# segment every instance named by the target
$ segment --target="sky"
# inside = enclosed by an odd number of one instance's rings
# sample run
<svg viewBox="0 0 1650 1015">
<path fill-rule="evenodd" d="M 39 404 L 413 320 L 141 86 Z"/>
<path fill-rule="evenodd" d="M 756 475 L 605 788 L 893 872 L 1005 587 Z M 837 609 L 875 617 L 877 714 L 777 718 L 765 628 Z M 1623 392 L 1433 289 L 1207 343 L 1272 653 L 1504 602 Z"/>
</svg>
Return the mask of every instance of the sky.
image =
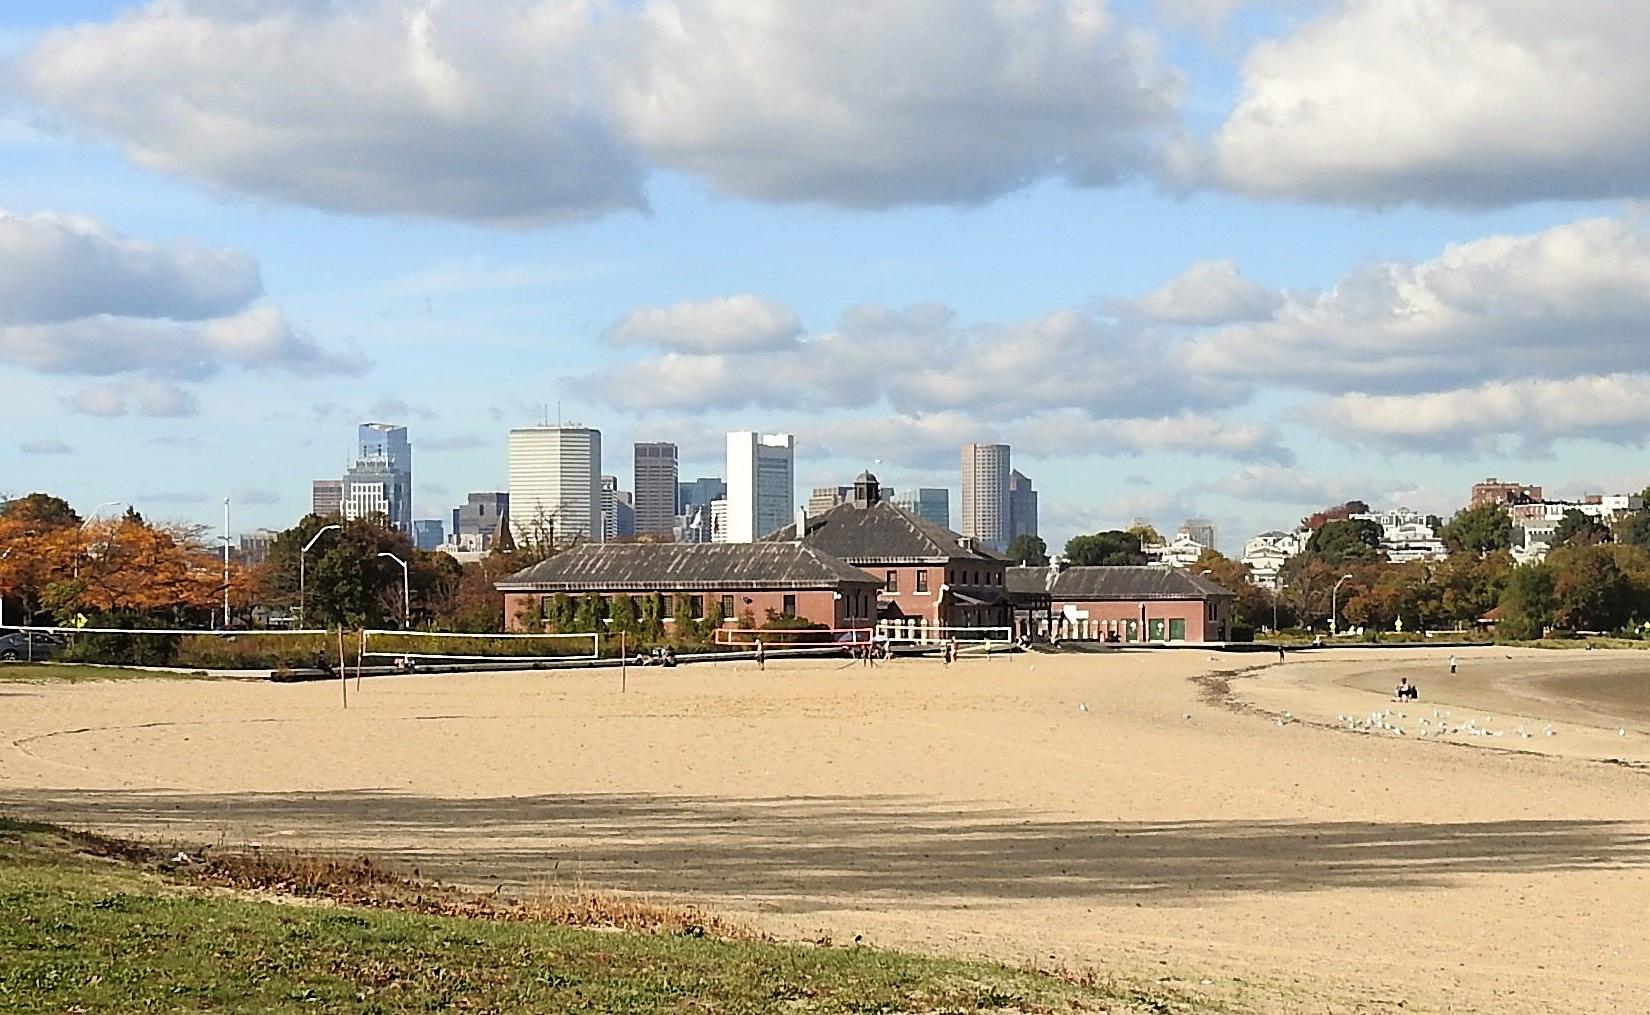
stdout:
<svg viewBox="0 0 1650 1015">
<path fill-rule="evenodd" d="M 150 517 L 217 524 L 229 496 L 234 530 L 292 525 L 307 509 L 310 479 L 342 474 L 361 420 L 407 424 L 414 447 L 416 517 L 446 518 L 468 491 L 504 489 L 507 429 L 560 418 L 602 430 L 605 469 L 629 488 L 631 441 L 676 440 L 684 478 L 720 474 L 724 430 L 796 433 L 799 498 L 872 467 L 886 485 L 951 487 L 955 522 L 961 444 L 1004 441 L 1041 494 L 1041 531 L 1049 543 L 1145 518 L 1167 532 L 1194 515 L 1215 520 L 1223 550 L 1347 498 L 1450 515 L 1487 476 L 1540 483 L 1558 495 L 1643 489 L 1650 418 L 1650 116 L 1650 5 L 1594 0 L 849 0 L 828 4 L 758 0 L 68 0 L 0 3 L 0 495 L 50 490 L 82 507 L 129 502 Z"/>
</svg>

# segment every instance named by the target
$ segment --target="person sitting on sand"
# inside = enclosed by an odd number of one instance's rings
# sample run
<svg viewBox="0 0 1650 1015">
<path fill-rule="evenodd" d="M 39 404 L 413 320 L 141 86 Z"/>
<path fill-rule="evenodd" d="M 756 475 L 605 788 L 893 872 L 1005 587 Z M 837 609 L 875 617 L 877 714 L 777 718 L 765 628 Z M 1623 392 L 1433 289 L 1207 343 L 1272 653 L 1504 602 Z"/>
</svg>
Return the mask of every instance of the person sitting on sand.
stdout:
<svg viewBox="0 0 1650 1015">
<path fill-rule="evenodd" d="M 1399 682 L 1394 692 L 1394 696 L 1395 700 L 1418 700 L 1418 688 L 1408 682 L 1407 677 L 1401 677 Z"/>
<path fill-rule="evenodd" d="M 666 667 L 675 667 L 677 662 L 673 647 L 667 646 L 663 650 L 661 660 L 661 664 Z"/>
</svg>

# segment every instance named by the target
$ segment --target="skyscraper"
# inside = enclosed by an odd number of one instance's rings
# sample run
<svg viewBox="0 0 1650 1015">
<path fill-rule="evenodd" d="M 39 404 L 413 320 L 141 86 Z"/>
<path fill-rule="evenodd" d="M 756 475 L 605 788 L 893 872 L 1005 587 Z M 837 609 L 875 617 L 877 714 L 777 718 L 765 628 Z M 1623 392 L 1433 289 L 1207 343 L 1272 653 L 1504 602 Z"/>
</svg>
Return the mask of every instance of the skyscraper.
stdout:
<svg viewBox="0 0 1650 1015">
<path fill-rule="evenodd" d="M 509 434 L 508 451 L 509 521 L 516 542 L 526 545 L 549 542 L 562 546 L 578 540 L 599 541 L 602 536 L 601 447 L 599 430 L 573 425 L 548 425 L 512 429 Z"/>
<path fill-rule="evenodd" d="M 346 472 L 342 484 L 342 514 L 349 519 L 365 517 L 376 513 L 383 514 L 390 525 L 410 536 L 413 532 L 412 475 L 412 451 L 406 427 L 382 423 L 363 423 L 358 428 L 358 451 L 355 462 Z"/>
<path fill-rule="evenodd" d="M 1038 495 L 1028 477 L 1016 470 L 1011 470 L 1008 485 L 1009 517 L 1008 542 L 1021 535 L 1038 536 Z"/>
<path fill-rule="evenodd" d="M 433 550 L 442 545 L 445 539 L 445 526 L 443 521 L 439 519 L 420 519 L 413 522 L 414 545 L 420 550 Z"/>
<path fill-rule="evenodd" d="M 452 542 L 463 550 L 477 551 L 489 549 L 495 536 L 499 532 L 500 519 L 508 517 L 509 499 L 508 494 L 503 492 L 469 493 L 465 504 L 452 509 Z"/>
<path fill-rule="evenodd" d="M 795 501 L 794 484 L 794 436 L 790 434 L 760 434 L 748 431 L 727 433 L 727 542 L 753 542 L 793 521 Z"/>
<path fill-rule="evenodd" d="M 636 516 L 631 492 L 619 490 L 617 477 L 605 474 L 601 477 L 602 489 L 603 540 L 610 542 L 622 537 L 637 535 Z"/>
<path fill-rule="evenodd" d="M 965 444 L 962 449 L 961 468 L 962 515 L 960 532 L 998 550 L 1007 548 L 1010 516 L 1009 498 L 1010 448 L 1007 444 Z"/>
<path fill-rule="evenodd" d="M 312 482 L 312 513 L 322 517 L 341 517 L 343 501 L 343 481 L 335 479 L 317 479 Z"/>
<path fill-rule="evenodd" d="M 894 505 L 947 529 L 952 529 L 949 504 L 949 490 L 944 488 L 919 488 L 890 499 Z"/>
<path fill-rule="evenodd" d="M 641 534 L 671 535 L 676 520 L 679 474 L 677 445 L 667 442 L 639 442 L 634 445 L 634 465 L 633 486 L 636 533 Z"/>
</svg>

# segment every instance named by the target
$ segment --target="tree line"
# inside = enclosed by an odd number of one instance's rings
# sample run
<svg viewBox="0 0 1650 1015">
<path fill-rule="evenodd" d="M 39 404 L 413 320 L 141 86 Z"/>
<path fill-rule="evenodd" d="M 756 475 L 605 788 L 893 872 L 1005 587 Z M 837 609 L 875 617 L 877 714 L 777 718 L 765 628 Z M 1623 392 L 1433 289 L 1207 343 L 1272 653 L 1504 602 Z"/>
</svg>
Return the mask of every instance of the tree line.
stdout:
<svg viewBox="0 0 1650 1015">
<path fill-rule="evenodd" d="M 1511 553 L 1517 531 L 1508 510 L 1496 504 L 1463 509 L 1435 528 L 1448 553 L 1444 559 L 1396 563 L 1386 559 L 1380 524 L 1353 516 L 1369 512 L 1365 503 L 1352 500 L 1311 514 L 1301 524 L 1309 532 L 1304 550 L 1283 564 L 1275 592 L 1255 584 L 1250 567 L 1210 549 L 1195 566 L 1236 594 L 1235 626 L 1250 630 L 1325 627 L 1334 609 L 1340 627 L 1356 626 L 1376 631 L 1467 629 L 1486 621 L 1499 636 L 1510 640 L 1536 639 L 1555 632 L 1602 632 L 1636 636 L 1650 624 L 1650 510 L 1639 509 L 1607 522 L 1572 508 L 1557 524 L 1546 560 L 1518 565 Z M 1066 560 L 1072 565 L 1126 565 L 1146 563 L 1142 543 L 1158 541 L 1155 532 L 1138 527 L 1077 536 L 1066 544 Z"/>
</svg>

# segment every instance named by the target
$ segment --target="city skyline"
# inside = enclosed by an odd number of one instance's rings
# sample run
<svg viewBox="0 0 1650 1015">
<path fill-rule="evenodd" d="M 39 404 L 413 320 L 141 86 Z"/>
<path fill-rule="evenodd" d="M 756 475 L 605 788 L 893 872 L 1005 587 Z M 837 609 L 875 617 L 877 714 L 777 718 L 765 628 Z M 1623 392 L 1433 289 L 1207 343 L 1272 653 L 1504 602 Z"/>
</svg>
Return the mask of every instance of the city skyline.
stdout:
<svg viewBox="0 0 1650 1015">
<path fill-rule="evenodd" d="M 869 467 L 896 490 L 954 486 L 955 448 L 968 441 L 1009 443 L 1039 492 L 1039 529 L 1050 544 L 1147 515 L 1165 527 L 1191 515 L 1213 518 L 1226 548 L 1345 497 L 1447 515 L 1470 483 L 1492 474 L 1540 478 L 1558 497 L 1641 489 L 1650 386 L 1641 322 L 1650 318 L 1650 240 L 1638 204 L 1650 191 L 1634 98 L 1642 17 L 1632 6 L 1584 0 L 1557 16 L 1484 2 L 1346 3 L 1115 2 L 1092 22 L 1079 4 L 950 7 L 923 3 L 869 37 L 799 6 L 760 23 L 718 6 L 683 24 L 693 46 L 666 47 L 642 16 L 663 0 L 612 9 L 600 39 L 570 21 L 546 39 L 523 30 L 524 5 L 444 10 L 422 22 L 451 94 L 409 71 L 369 97 L 349 72 L 362 31 L 396 68 L 421 67 L 402 3 L 208 6 L 75 0 L 0 13 L 0 162 L 9 184 L 0 213 L 0 377 L 20 422 L 0 445 L 0 492 L 45 491 L 213 525 L 225 495 L 246 530 L 287 524 L 307 507 L 308 482 L 349 466 L 336 433 L 364 419 L 396 420 L 419 432 L 414 519 L 445 518 L 466 492 L 502 486 L 508 429 L 559 415 L 590 421 L 614 449 L 653 439 L 677 442 L 682 476 L 720 472 L 722 433 L 739 428 L 801 435 L 796 488 L 837 485 Z M 918 70 L 946 103 L 859 88 L 848 55 Z M 1439 102 L 1426 90 L 1461 66 L 1474 77 L 1470 101 Z M 1045 53 L 1020 79 L 987 54 Z M 757 99 L 727 110 L 723 95 L 775 96 L 787 118 Z M 454 157 L 480 144 L 511 156 L 479 162 Z M 612 84 L 613 100 L 582 106 L 595 80 Z M 462 94 L 470 122 L 441 112 Z M 525 97 L 507 81 L 552 89 Z"/>
</svg>

